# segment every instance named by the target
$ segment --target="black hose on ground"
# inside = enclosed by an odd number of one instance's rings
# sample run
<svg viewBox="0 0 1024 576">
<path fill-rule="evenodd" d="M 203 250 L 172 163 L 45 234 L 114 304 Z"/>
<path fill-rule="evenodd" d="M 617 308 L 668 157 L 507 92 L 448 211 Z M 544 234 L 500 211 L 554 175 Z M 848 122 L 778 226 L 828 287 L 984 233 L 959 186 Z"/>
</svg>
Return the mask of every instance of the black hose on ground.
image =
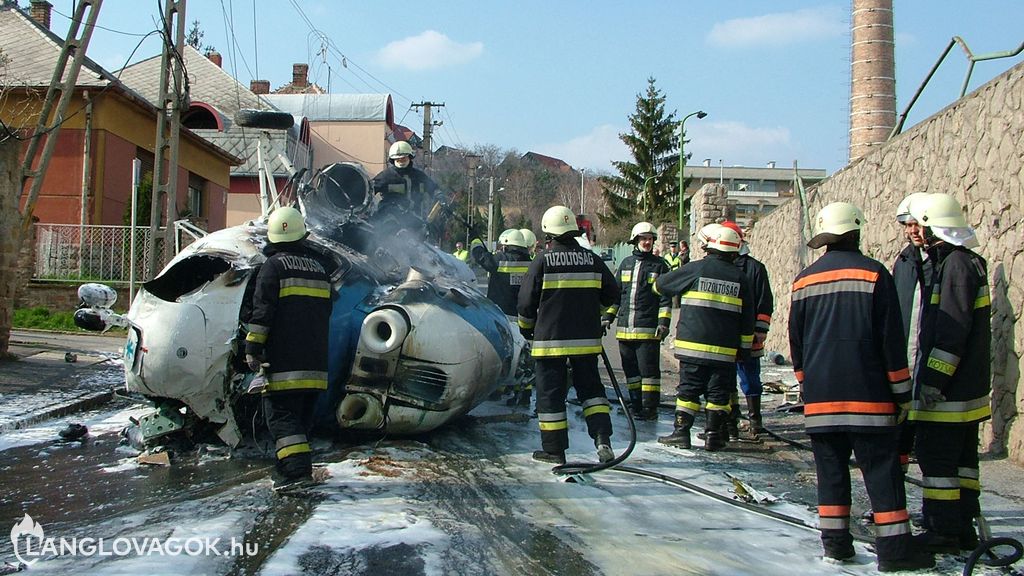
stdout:
<svg viewBox="0 0 1024 576">
<path fill-rule="evenodd" d="M 602 349 L 601 356 L 619 402 L 625 412 L 630 432 L 630 441 L 628 447 L 618 456 L 610 461 L 596 464 L 587 462 L 571 462 L 553 467 L 552 473 L 559 475 L 573 476 L 583 474 L 588 474 L 612 468 L 626 460 L 635 448 L 636 440 L 636 429 L 632 413 L 627 405 L 607 355 Z"/>
<path fill-rule="evenodd" d="M 1024 546 L 1016 539 L 1008 537 L 997 537 L 981 541 L 978 546 L 967 558 L 962 574 L 964 576 L 971 576 L 976 565 L 979 561 L 984 565 L 996 567 L 1008 567 L 1021 559 L 1024 554 Z M 1007 546 L 1012 548 L 1013 552 L 1005 556 L 1000 556 L 994 552 L 996 547 Z M 983 558 L 986 554 L 989 558 Z"/>
</svg>

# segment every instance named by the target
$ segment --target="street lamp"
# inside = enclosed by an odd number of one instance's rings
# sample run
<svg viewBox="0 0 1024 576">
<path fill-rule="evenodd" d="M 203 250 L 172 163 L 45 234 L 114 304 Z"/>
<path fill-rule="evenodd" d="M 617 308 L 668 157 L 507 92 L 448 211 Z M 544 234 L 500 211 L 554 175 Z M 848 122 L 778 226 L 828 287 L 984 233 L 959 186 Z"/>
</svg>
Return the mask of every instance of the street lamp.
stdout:
<svg viewBox="0 0 1024 576">
<path fill-rule="evenodd" d="M 684 151 L 685 131 L 684 126 L 687 119 L 696 115 L 698 119 L 702 119 L 708 115 L 703 111 L 697 111 L 687 115 L 680 121 L 679 152 L 680 156 L 679 161 L 679 187 L 678 210 L 678 217 L 677 234 L 682 234 L 683 226 L 684 202 L 685 193 L 684 186 L 684 170 L 686 162 L 686 157 Z"/>
<path fill-rule="evenodd" d="M 647 218 L 648 197 L 648 193 L 647 189 L 648 183 L 652 180 L 657 180 L 661 175 L 653 175 L 646 178 L 643 184 L 643 208 L 644 218 Z"/>
<path fill-rule="evenodd" d="M 585 206 L 584 183 L 584 176 L 585 168 L 580 168 L 581 181 L 580 202 L 580 215 L 583 215 L 585 212 Z"/>
</svg>

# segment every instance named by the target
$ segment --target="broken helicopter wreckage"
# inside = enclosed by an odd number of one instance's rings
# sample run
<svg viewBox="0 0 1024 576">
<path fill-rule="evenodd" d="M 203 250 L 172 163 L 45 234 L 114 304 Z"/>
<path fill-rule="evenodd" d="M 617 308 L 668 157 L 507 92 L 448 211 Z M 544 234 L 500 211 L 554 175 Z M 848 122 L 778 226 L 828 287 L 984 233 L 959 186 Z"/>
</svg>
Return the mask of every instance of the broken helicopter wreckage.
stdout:
<svg viewBox="0 0 1024 576">
<path fill-rule="evenodd" d="M 467 413 L 497 389 L 528 377 L 526 342 L 500 309 L 477 290 L 475 277 L 464 263 L 404 230 L 386 236 L 374 234 L 372 194 L 368 177 L 359 164 L 332 164 L 295 190 L 296 199 L 306 218 L 310 244 L 337 266 L 332 278 L 333 299 L 329 336 L 328 390 L 319 397 L 315 414 L 316 428 L 323 431 L 359 430 L 408 435 L 427 432 Z M 254 396 L 246 393 L 254 376 L 244 364 L 245 321 L 267 238 L 266 217 L 202 236 L 175 256 L 157 276 L 142 285 L 126 315 L 113 314 L 114 291 L 102 284 L 86 284 L 78 291 L 84 303 L 74 316 L 80 327 L 99 331 L 118 324 L 128 330 L 123 359 L 128 392 L 145 396 L 155 407 L 129 435 L 138 446 L 162 443 L 172 434 L 198 435 L 212 428 L 223 442 L 233 446 L 241 440 L 241 429 L 248 427 Z"/>
</svg>

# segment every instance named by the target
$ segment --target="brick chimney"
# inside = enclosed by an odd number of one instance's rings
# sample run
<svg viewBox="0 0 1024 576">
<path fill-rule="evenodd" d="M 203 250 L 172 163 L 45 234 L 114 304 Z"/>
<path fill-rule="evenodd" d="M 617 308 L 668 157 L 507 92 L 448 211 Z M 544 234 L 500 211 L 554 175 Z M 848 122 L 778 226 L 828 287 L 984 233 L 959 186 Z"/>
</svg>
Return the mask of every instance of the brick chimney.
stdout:
<svg viewBox="0 0 1024 576">
<path fill-rule="evenodd" d="M 270 80 L 252 80 L 250 84 L 250 91 L 257 95 L 266 94 L 270 93 Z"/>
<path fill-rule="evenodd" d="M 292 85 L 296 87 L 304 87 L 308 86 L 308 81 L 307 77 L 308 71 L 308 64 L 302 63 L 293 64 L 293 76 Z"/>
<path fill-rule="evenodd" d="M 222 57 L 220 53 L 216 51 L 209 51 L 205 55 L 211 62 L 215 64 L 219 67 L 222 67 Z"/>
<path fill-rule="evenodd" d="M 35 21 L 47 29 L 50 29 L 51 12 L 52 4 L 45 0 L 31 0 L 30 15 Z"/>
</svg>

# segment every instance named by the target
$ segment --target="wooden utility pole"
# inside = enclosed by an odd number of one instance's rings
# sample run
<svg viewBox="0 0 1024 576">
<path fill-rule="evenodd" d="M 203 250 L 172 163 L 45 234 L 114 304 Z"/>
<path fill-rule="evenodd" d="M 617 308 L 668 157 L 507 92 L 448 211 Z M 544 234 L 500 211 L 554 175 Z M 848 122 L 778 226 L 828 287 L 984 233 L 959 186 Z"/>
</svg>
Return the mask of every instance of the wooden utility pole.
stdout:
<svg viewBox="0 0 1024 576">
<path fill-rule="evenodd" d="M 432 162 L 432 134 L 433 128 L 442 125 L 444 121 L 432 121 L 431 111 L 433 107 L 444 107 L 445 103 L 435 103 L 427 101 L 427 102 L 416 103 L 412 104 L 413 109 L 422 107 L 424 111 L 422 169 L 429 172 Z"/>
<path fill-rule="evenodd" d="M 161 60 L 161 75 L 157 105 L 159 109 L 157 127 L 150 222 L 150 243 L 148 253 L 148 263 L 147 278 L 153 278 L 168 259 L 175 243 L 174 222 L 177 218 L 177 177 L 181 108 L 188 105 L 188 92 L 183 83 L 183 50 L 185 34 L 185 10 L 186 0 L 165 0 L 162 26 L 163 48 Z M 165 233 L 162 250 L 158 249 L 157 235 L 161 216 L 160 194 L 165 196 Z M 171 41 L 172 26 L 174 31 L 174 42 Z M 169 84 L 173 78 L 173 87 Z"/>
</svg>

